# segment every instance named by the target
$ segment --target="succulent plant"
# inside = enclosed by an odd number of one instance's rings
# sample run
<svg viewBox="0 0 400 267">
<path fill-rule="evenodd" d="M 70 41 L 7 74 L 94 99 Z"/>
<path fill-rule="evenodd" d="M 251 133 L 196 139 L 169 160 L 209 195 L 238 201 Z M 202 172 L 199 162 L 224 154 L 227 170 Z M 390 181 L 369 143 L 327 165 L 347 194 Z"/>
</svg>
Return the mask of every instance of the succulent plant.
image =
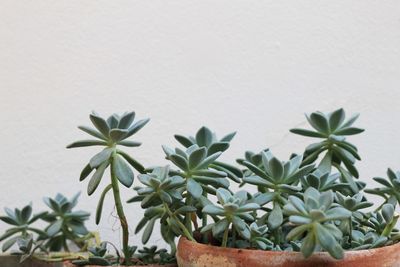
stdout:
<svg viewBox="0 0 400 267">
<path fill-rule="evenodd" d="M 294 240 L 303 238 L 301 247 L 301 251 L 306 258 L 308 257 L 317 249 L 318 245 L 330 253 L 329 254 L 335 258 L 339 259 L 343 258 L 343 249 L 338 240 L 342 237 L 342 233 L 333 222 L 340 220 L 348 220 L 351 216 L 351 212 L 340 206 L 333 207 L 334 195 L 333 191 L 328 191 L 321 193 L 314 188 L 310 187 L 304 193 L 304 201 L 295 196 L 288 196 L 289 203 L 285 205 L 284 210 L 289 217 L 289 222 L 296 226 L 287 234 L 287 240 Z"/>
<path fill-rule="evenodd" d="M 120 222 L 123 236 L 122 239 L 123 251 L 125 260 L 124 264 L 129 265 L 130 257 L 132 250 L 129 246 L 129 228 L 124 211 L 120 195 L 119 183 L 128 188 L 133 185 L 134 175 L 131 166 L 141 173 L 145 173 L 145 168 L 136 160 L 118 148 L 119 146 L 136 147 L 141 145 L 141 142 L 126 140 L 148 123 L 149 119 L 145 119 L 134 122 L 135 116 L 135 112 L 128 112 L 121 115 L 114 114 L 104 119 L 94 112 L 90 115 L 90 119 L 96 129 L 84 126 L 77 127 L 83 131 L 96 138 L 95 140 L 83 140 L 75 142 L 66 147 L 71 148 L 91 146 L 104 146 L 103 150 L 92 157 L 81 173 L 80 178 L 80 182 L 86 178 L 94 171 L 87 188 L 88 195 L 93 194 L 99 185 L 107 168 L 110 168 L 111 183 L 105 187 L 101 195 L 98 205 L 96 215 L 96 224 L 100 222 L 103 204 L 106 194 L 112 189 L 117 212 Z"/>
<path fill-rule="evenodd" d="M 319 191 L 321 192 L 326 191 L 332 190 L 333 191 L 341 191 L 348 186 L 348 185 L 349 184 L 338 181 L 339 176 L 341 175 L 338 173 L 334 173 L 332 174 L 328 172 L 323 173 L 316 169 L 315 171 L 307 175 L 300 178 L 301 182 L 303 188 L 313 187 Z"/>
<path fill-rule="evenodd" d="M 373 178 L 374 180 L 383 186 L 383 187 L 376 188 L 372 189 L 366 189 L 365 192 L 372 194 L 378 195 L 384 198 L 385 199 L 385 203 L 390 203 L 394 205 L 395 205 L 400 202 L 400 172 L 394 172 L 390 167 L 387 171 L 387 175 L 388 179 L 377 177 Z"/>
<path fill-rule="evenodd" d="M 180 175 L 170 175 L 170 171 L 169 166 L 154 168 L 152 172 L 147 174 L 141 174 L 137 177 L 144 186 L 134 187 L 138 195 L 127 201 L 130 202 L 135 202 L 140 201 L 142 208 L 146 209 L 144 216 L 136 228 L 135 233 L 140 232 L 144 227 L 144 231 L 142 237 L 142 243 L 146 244 L 152 233 L 156 221 L 160 220 L 161 226 L 161 233 L 164 239 L 171 247 L 171 251 L 174 252 L 176 250 L 174 241 L 175 237 L 186 232 L 186 237 L 192 239 L 191 235 L 187 234 L 187 230 L 182 221 L 182 213 L 192 211 L 196 211 L 195 207 L 185 205 L 182 201 L 182 194 L 185 181 Z M 171 230 L 175 228 L 175 232 Z"/>
<path fill-rule="evenodd" d="M 118 250 L 114 245 L 109 242 L 102 242 L 97 246 L 88 248 L 89 256 L 85 259 L 80 259 L 71 261 L 74 265 L 81 266 L 91 265 L 102 266 L 111 266 L 117 264 L 119 264 L 120 260 L 120 256 Z M 117 255 L 116 257 L 107 254 L 108 249 L 107 248 L 107 244 L 111 244 L 114 248 Z M 131 247 L 135 250 L 136 250 L 136 247 Z"/>
<path fill-rule="evenodd" d="M 335 167 L 341 174 L 343 180 L 348 184 L 355 194 L 359 191 L 359 187 L 353 178 L 353 176 L 357 178 L 359 177 L 358 171 L 354 165 L 356 161 L 361 159 L 357 149 L 354 145 L 346 141 L 345 136 L 359 134 L 365 130 L 352 126 L 360 114 L 356 114 L 346 121 L 345 120 L 345 111 L 341 108 L 330 113 L 314 112 L 309 115 L 306 115 L 307 120 L 314 130 L 311 130 L 296 128 L 289 130 L 293 133 L 309 137 L 325 139 L 323 141 L 309 145 L 304 152 L 304 156 L 303 165 L 315 162 L 322 153 L 324 155 L 318 166 L 319 170 L 323 172 L 330 172 L 332 167 Z M 346 167 L 341 166 L 341 162 Z"/>
<path fill-rule="evenodd" d="M 2 246 L 2 251 L 4 252 L 10 249 L 14 244 L 18 244 L 21 251 L 26 251 L 29 246 L 25 245 L 31 243 L 32 238 L 33 234 L 46 235 L 46 233 L 42 230 L 33 226 L 36 221 L 43 218 L 48 212 L 42 212 L 32 215 L 32 203 L 20 209 L 16 208 L 13 210 L 8 208 L 4 208 L 6 215 L 0 216 L 0 220 L 12 226 L 0 237 L 0 241 L 5 241 Z M 26 249 L 21 249 L 23 247 Z"/>
<path fill-rule="evenodd" d="M 266 199 L 265 203 L 272 201 L 273 203 L 273 208 L 267 219 L 269 228 L 273 230 L 279 227 L 283 222 L 282 206 L 286 204 L 288 195 L 295 194 L 303 189 L 298 184 L 301 178 L 310 173 L 310 171 L 315 167 L 312 165 L 306 165 L 300 168 L 302 161 L 302 156 L 300 155 L 295 156 L 287 162 L 283 162 L 274 157 L 271 152 L 268 150 L 261 152 L 262 168 L 258 167 L 249 161 L 238 161 L 243 165 L 247 167 L 254 175 L 244 177 L 243 180 L 246 183 L 253 184 L 258 186 L 259 191 L 263 192 Z"/>
<path fill-rule="evenodd" d="M 233 138 L 234 133 L 230 134 L 218 141 L 213 133 L 207 127 L 202 127 L 196 134 L 196 138 L 190 137 L 185 138 L 181 136 L 175 136 L 180 143 L 186 146 L 193 144 L 184 150 L 177 148 L 173 150 L 165 146 L 163 148 L 167 159 L 180 169 L 174 173 L 184 178 L 185 183 L 182 194 L 185 194 L 185 206 L 195 207 L 199 207 L 197 213 L 202 220 L 203 226 L 207 224 L 207 216 L 203 216 L 201 209 L 202 205 L 201 198 L 207 198 L 207 194 L 211 194 L 216 195 L 216 188 L 228 188 L 230 184 L 228 178 L 237 182 L 242 175 L 241 170 L 228 164 L 216 161 L 220 156 L 229 146 L 229 141 Z M 191 233 L 194 226 L 197 231 L 199 229 L 193 212 L 188 212 L 184 214 L 184 220 L 185 228 Z M 175 222 L 175 219 L 168 219 Z"/>
<path fill-rule="evenodd" d="M 39 240 L 43 239 L 46 240 L 46 246 L 51 251 L 59 251 L 63 249 L 66 251 L 70 251 L 66 241 L 71 241 L 80 248 L 85 247 L 85 236 L 89 234 L 84 222 L 89 219 L 90 213 L 83 211 L 73 211 L 73 209 L 77 204 L 80 193 L 77 194 L 69 200 L 62 194 L 58 193 L 54 198 L 44 197 L 44 203 L 52 210 L 41 218 L 49 223 L 45 230 L 47 235 L 39 237 Z"/>
<path fill-rule="evenodd" d="M 219 152 L 223 152 L 227 150 L 230 146 L 230 142 L 236 134 L 236 132 L 229 133 L 219 140 L 213 132 L 207 127 L 203 126 L 197 132 L 194 137 L 192 136 L 174 135 L 175 139 L 186 148 L 196 145 L 199 147 L 205 147 L 207 152 L 206 155 L 209 156 Z M 232 180 L 239 183 L 241 178 L 243 174 L 239 169 L 234 166 L 218 161 L 214 161 L 208 166 L 211 168 L 217 170 L 222 171 Z"/>
<path fill-rule="evenodd" d="M 89 217 L 89 213 L 82 211 L 72 211 L 76 205 L 78 200 L 79 194 L 77 194 L 70 200 L 66 198 L 61 194 L 57 194 L 55 198 L 44 198 L 44 202 L 48 205 L 51 211 L 43 211 L 33 215 L 32 204 L 30 204 L 21 209 L 16 208 L 13 210 L 5 207 L 6 216 L 0 216 L 0 220 L 12 226 L 0 237 L 0 241 L 4 241 L 3 246 L 3 251 L 7 251 L 16 244 L 19 249 L 12 251 L 12 255 L 19 255 L 21 262 L 31 257 L 42 260 L 49 261 L 61 261 L 67 259 L 73 259 L 79 256 L 78 254 L 69 252 L 69 248 L 68 241 L 72 241 L 77 246 L 83 250 L 97 238 L 97 234 L 88 232 L 84 223 Z M 48 223 L 47 225 L 33 226 L 40 220 Z M 63 249 L 63 252 L 57 252 Z"/>
<path fill-rule="evenodd" d="M 263 225 L 259 226 L 256 222 L 254 222 L 249 225 L 250 234 L 249 243 L 250 243 L 249 247 L 264 250 L 270 249 L 268 250 L 273 250 L 273 247 L 274 243 L 270 240 L 268 238 L 268 229 L 267 225 Z"/>
<path fill-rule="evenodd" d="M 249 229 L 246 225 L 246 221 L 254 222 L 255 218 L 251 212 L 261 208 L 257 203 L 248 203 L 247 192 L 243 191 L 240 191 L 233 195 L 227 190 L 223 188 L 219 188 L 217 191 L 217 197 L 220 204 L 219 206 L 212 204 L 205 205 L 201 212 L 211 216 L 217 216 L 221 219 L 212 224 L 208 224 L 206 227 L 202 228 L 202 233 L 211 230 L 214 237 L 217 237 L 223 233 L 222 246 L 226 247 L 227 245 L 230 226 L 232 226 L 232 232 L 238 233 L 242 237 L 247 240 L 251 238 L 251 234 Z"/>
<path fill-rule="evenodd" d="M 149 247 L 142 247 L 144 248 L 138 250 L 138 253 L 137 258 L 143 263 L 147 265 L 154 264 L 159 264 L 161 265 L 175 262 L 175 258 L 171 255 L 168 253 L 166 249 L 158 249 L 157 246 L 153 246 Z"/>
</svg>

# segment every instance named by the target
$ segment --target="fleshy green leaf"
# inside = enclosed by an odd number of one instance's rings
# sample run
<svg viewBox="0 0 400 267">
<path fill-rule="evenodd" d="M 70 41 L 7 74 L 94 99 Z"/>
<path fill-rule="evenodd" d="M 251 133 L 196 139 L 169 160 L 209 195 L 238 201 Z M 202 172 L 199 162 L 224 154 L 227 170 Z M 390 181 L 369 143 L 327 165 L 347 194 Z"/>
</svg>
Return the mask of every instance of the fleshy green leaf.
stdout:
<svg viewBox="0 0 400 267">
<path fill-rule="evenodd" d="M 74 142 L 67 146 L 67 148 L 85 147 L 90 146 L 105 146 L 108 144 L 104 141 L 96 140 L 82 140 Z"/>
<path fill-rule="evenodd" d="M 194 169 L 199 163 L 203 161 L 205 157 L 207 152 L 205 147 L 201 147 L 192 152 L 189 157 L 189 169 Z"/>
<path fill-rule="evenodd" d="M 104 189 L 101 195 L 97 206 L 96 213 L 96 224 L 98 225 L 100 221 L 103 207 L 105 197 L 108 191 L 110 191 L 112 189 L 112 185 L 110 184 Z"/>
<path fill-rule="evenodd" d="M 106 137 L 108 138 L 109 134 L 109 127 L 107 123 L 104 119 L 100 117 L 95 114 L 91 114 L 90 117 L 90 119 L 95 127 Z"/>
<path fill-rule="evenodd" d="M 109 159 L 113 151 L 113 149 L 111 148 L 106 148 L 91 158 L 90 162 L 89 163 L 91 168 L 96 168 L 101 165 L 101 164 Z"/>
<path fill-rule="evenodd" d="M 202 195 L 203 191 L 203 190 L 199 183 L 197 183 L 194 179 L 190 178 L 187 181 L 187 189 L 190 194 L 196 199 L 200 197 Z"/>
<path fill-rule="evenodd" d="M 118 150 L 117 153 L 123 157 L 131 166 L 139 172 L 139 173 L 144 174 L 146 173 L 145 168 L 144 166 L 137 161 L 131 157 L 126 153 L 122 151 Z"/>
<path fill-rule="evenodd" d="M 109 163 L 110 162 L 106 161 L 100 165 L 95 172 L 91 178 L 88 185 L 87 191 L 88 195 L 90 195 L 94 193 L 94 192 L 97 188 L 102 178 L 105 171 L 109 164 Z"/>
<path fill-rule="evenodd" d="M 129 188 L 133 183 L 134 177 L 134 175 L 131 169 L 127 163 L 126 163 L 122 157 L 117 154 L 113 157 L 112 164 L 112 168 L 115 175 L 121 183 L 125 186 Z"/>
</svg>

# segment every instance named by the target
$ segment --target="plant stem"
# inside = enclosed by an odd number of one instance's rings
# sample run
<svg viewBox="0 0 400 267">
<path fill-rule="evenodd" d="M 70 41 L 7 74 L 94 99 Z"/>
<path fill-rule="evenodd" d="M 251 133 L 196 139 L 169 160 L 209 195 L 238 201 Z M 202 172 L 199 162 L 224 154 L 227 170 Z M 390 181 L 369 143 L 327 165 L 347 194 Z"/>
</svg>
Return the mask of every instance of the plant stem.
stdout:
<svg viewBox="0 0 400 267">
<path fill-rule="evenodd" d="M 387 224 L 382 233 L 381 236 L 389 237 L 399 218 L 399 215 L 395 215 L 392 220 L 392 221 Z"/>
<path fill-rule="evenodd" d="M 174 219 L 177 223 L 178 225 L 181 229 L 183 233 L 183 235 L 191 241 L 196 242 L 196 241 L 191 234 L 191 233 L 181 221 L 176 216 L 169 208 L 167 203 L 164 202 L 163 204 L 169 216 Z"/>
<path fill-rule="evenodd" d="M 228 236 L 229 232 L 229 223 L 227 227 L 224 231 L 222 243 L 222 247 L 227 247 Z"/>
<path fill-rule="evenodd" d="M 186 226 L 185 228 L 190 232 L 192 232 L 192 213 L 186 213 L 185 216 L 185 226 Z M 186 203 L 184 204 L 188 205 L 191 205 L 192 201 L 190 194 L 188 194 L 186 198 Z"/>
<path fill-rule="evenodd" d="M 130 265 L 131 261 L 131 259 L 126 255 L 129 255 L 129 246 L 128 248 L 129 240 L 129 230 L 127 221 L 124 212 L 120 195 L 119 186 L 118 180 L 113 170 L 113 158 L 112 156 L 110 169 L 111 171 L 111 181 L 114 198 L 116 208 L 117 212 L 120 222 L 122 230 L 122 235 L 123 235 L 122 239 L 123 251 L 124 255 L 125 255 L 123 264 L 128 265 Z"/>
<path fill-rule="evenodd" d="M 352 229 L 353 231 L 352 223 L 352 219 L 350 216 L 349 221 L 349 233 L 350 231 L 349 236 L 349 241 L 351 245 L 352 239 Z"/>
</svg>

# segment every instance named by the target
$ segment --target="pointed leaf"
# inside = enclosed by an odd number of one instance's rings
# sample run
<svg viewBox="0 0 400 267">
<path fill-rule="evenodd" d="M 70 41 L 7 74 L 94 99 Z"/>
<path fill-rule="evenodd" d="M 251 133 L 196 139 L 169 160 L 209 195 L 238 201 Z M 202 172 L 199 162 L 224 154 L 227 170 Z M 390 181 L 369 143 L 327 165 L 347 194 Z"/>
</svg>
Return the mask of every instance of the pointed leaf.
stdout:
<svg viewBox="0 0 400 267">
<path fill-rule="evenodd" d="M 104 141 L 96 140 L 79 140 L 81 141 L 77 141 L 67 146 L 67 148 L 85 147 L 90 146 L 105 146 L 108 144 Z"/>
<path fill-rule="evenodd" d="M 104 119 L 100 117 L 95 114 L 91 114 L 90 117 L 90 119 L 95 127 L 107 138 L 108 138 L 109 134 L 109 127 L 107 123 Z"/>
<path fill-rule="evenodd" d="M 109 162 L 108 161 L 104 161 L 106 162 L 102 163 L 93 175 L 90 180 L 88 186 L 87 191 L 88 195 L 90 195 L 94 193 L 94 192 L 97 188 L 102 178 L 105 171 L 109 164 Z"/>
<path fill-rule="evenodd" d="M 105 197 L 108 191 L 110 191 L 112 189 L 112 185 L 110 184 L 104 189 L 101 195 L 97 206 L 96 213 L 96 220 L 95 218 L 96 225 L 98 225 L 100 221 L 103 207 Z"/>
</svg>

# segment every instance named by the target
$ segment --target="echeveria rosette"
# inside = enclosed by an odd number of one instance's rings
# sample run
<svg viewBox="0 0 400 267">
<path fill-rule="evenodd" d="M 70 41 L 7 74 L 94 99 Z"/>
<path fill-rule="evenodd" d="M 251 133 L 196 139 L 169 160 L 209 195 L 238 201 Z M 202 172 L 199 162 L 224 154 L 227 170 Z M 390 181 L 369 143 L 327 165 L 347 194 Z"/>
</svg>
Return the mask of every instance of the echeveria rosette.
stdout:
<svg viewBox="0 0 400 267">
<path fill-rule="evenodd" d="M 259 225 L 255 222 L 254 222 L 249 225 L 250 235 L 249 241 L 250 245 L 250 247 L 259 249 L 264 250 L 272 250 L 274 245 L 272 241 L 267 238 L 268 234 L 268 229 L 267 225 Z"/>
<path fill-rule="evenodd" d="M 324 139 L 323 141 L 309 145 L 305 150 L 303 164 L 309 164 L 317 160 L 320 155 L 324 153 L 324 155 L 318 166 L 321 171 L 330 173 L 332 166 L 338 169 L 342 176 L 342 179 L 347 182 L 356 194 L 359 190 L 359 185 L 354 181 L 353 176 L 357 178 L 359 175 L 357 170 L 354 165 L 356 161 L 361 159 L 357 149 L 354 145 L 346 141 L 345 136 L 359 134 L 365 130 L 352 126 L 359 116 L 357 113 L 345 122 L 345 113 L 343 109 L 339 109 L 330 113 L 314 112 L 309 115 L 305 114 L 309 123 L 315 130 L 310 130 L 297 128 L 289 130 L 293 133 L 305 136 Z M 340 165 L 343 163 L 345 168 Z"/>
<path fill-rule="evenodd" d="M 163 146 L 167 159 L 176 165 L 180 170 L 179 175 L 185 178 L 186 182 L 186 191 L 195 199 L 200 198 L 203 194 L 203 192 L 215 194 L 215 190 L 220 187 L 229 188 L 229 181 L 226 179 L 227 175 L 225 172 L 216 170 L 210 168 L 210 165 L 220 156 L 222 152 L 217 152 L 208 156 L 207 148 L 199 146 L 196 144 L 184 150 L 177 148 L 173 150 Z"/>
<path fill-rule="evenodd" d="M 98 246 L 94 247 L 90 247 L 88 248 L 89 256 L 85 259 L 73 260 L 72 263 L 77 266 L 85 266 L 89 265 L 104 266 L 111 266 L 119 263 L 120 256 L 117 249 L 116 250 L 115 246 L 108 242 L 101 242 Z M 111 244 L 114 247 L 117 254 L 117 257 L 108 257 L 107 253 L 108 249 L 107 248 L 107 244 Z M 132 254 L 132 256 L 135 250 L 136 252 L 136 247 L 132 247 L 134 250 Z"/>
<path fill-rule="evenodd" d="M 244 177 L 243 182 L 259 186 L 258 187 L 259 191 L 263 192 L 259 198 L 264 198 L 264 203 L 259 203 L 262 205 L 272 201 L 273 205 L 272 211 L 267 215 L 268 217 L 267 222 L 270 229 L 273 230 L 282 225 L 283 221 L 282 207 L 287 203 L 287 196 L 298 193 L 303 189 L 298 184 L 301 178 L 310 173 L 314 166 L 312 165 L 308 165 L 301 167 L 302 160 L 302 156 L 300 155 L 295 156 L 287 162 L 283 162 L 273 156 L 271 152 L 269 150 L 261 152 L 262 168 L 258 167 L 249 161 L 240 161 L 240 163 L 247 167 L 254 175 Z"/>
<path fill-rule="evenodd" d="M 206 226 L 202 228 L 201 232 L 206 232 L 211 230 L 214 237 L 219 239 L 219 235 L 223 233 L 222 244 L 223 248 L 227 246 L 229 230 L 232 224 L 232 234 L 237 233 L 246 240 L 248 240 L 252 237 L 248 226 L 246 222 L 253 222 L 255 219 L 253 212 L 261 207 L 257 204 L 248 202 L 247 192 L 243 191 L 240 191 L 232 195 L 231 192 L 223 188 L 219 188 L 217 191 L 217 197 L 220 205 L 209 204 L 205 206 L 202 211 L 205 214 L 219 218 L 215 223 Z"/>
<path fill-rule="evenodd" d="M 170 170 L 168 166 L 154 168 L 152 172 L 147 174 L 141 174 L 137 177 L 143 185 L 134 188 L 138 195 L 127 201 L 132 202 L 140 201 L 142 206 L 145 210 L 144 216 L 141 220 L 136 228 L 135 233 L 137 233 L 144 229 L 142 237 L 142 241 L 145 245 L 152 234 L 155 222 L 160 219 L 161 227 L 161 234 L 165 241 L 170 244 L 172 251 L 175 251 L 175 246 L 174 241 L 175 237 L 183 233 L 184 229 L 182 227 L 182 214 L 196 211 L 196 208 L 189 206 L 185 206 L 182 200 L 182 193 L 184 189 L 185 181 L 181 176 L 175 175 L 170 175 Z M 171 231 L 174 229 L 179 229 L 176 231 Z"/>
<path fill-rule="evenodd" d="M 362 220 L 361 224 L 370 228 L 380 235 L 389 239 L 396 239 L 396 240 L 400 239 L 399 230 L 395 227 L 399 218 L 399 214 L 395 211 L 395 207 L 391 204 L 387 203 L 383 204 L 379 211 L 375 212 L 371 212 L 366 214 L 366 220 Z"/>
<path fill-rule="evenodd" d="M 378 195 L 384 198 L 385 199 L 385 203 L 389 203 L 395 205 L 400 202 L 400 171 L 394 172 L 392 169 L 388 168 L 387 173 L 387 178 L 375 177 L 374 180 L 383 186 L 384 187 L 379 187 L 372 189 L 366 189 L 365 192 L 372 194 Z"/>
<path fill-rule="evenodd" d="M 372 231 L 364 233 L 362 228 L 358 230 L 354 230 L 352 231 L 351 240 L 351 246 L 348 247 L 348 249 L 357 250 L 371 249 L 380 247 L 384 246 L 387 242 L 388 238 L 380 235 L 375 232 Z M 346 243 L 342 245 L 346 246 Z"/>
<path fill-rule="evenodd" d="M 216 153 L 221 153 L 227 150 L 230 146 L 230 142 L 235 136 L 236 132 L 229 133 L 220 139 L 217 138 L 216 134 L 206 127 L 204 126 L 197 131 L 197 133 L 193 136 L 174 135 L 175 139 L 186 148 L 193 147 L 191 146 L 196 145 L 199 147 L 206 147 L 206 156 L 210 156 Z M 236 167 L 226 163 L 218 161 L 214 161 L 208 166 L 211 168 L 216 170 L 225 172 L 229 178 L 236 182 L 240 183 L 240 179 L 243 175 L 240 169 L 236 168 Z"/>
<path fill-rule="evenodd" d="M 100 152 L 93 156 L 83 170 L 80 176 L 80 181 L 85 180 L 94 169 L 95 171 L 88 185 L 88 194 L 91 195 L 96 190 L 107 167 L 111 166 L 117 178 L 124 186 L 129 187 L 132 185 L 134 176 L 130 166 L 131 166 L 141 173 L 145 173 L 145 169 L 141 164 L 124 152 L 118 149 L 119 145 L 123 146 L 134 147 L 140 146 L 141 142 L 126 140 L 140 130 L 150 119 L 145 119 L 134 122 L 135 112 L 129 112 L 122 115 L 113 114 L 106 120 L 95 113 L 90 114 L 90 118 L 93 124 L 96 129 L 84 126 L 77 127 L 95 138 L 97 140 L 83 140 L 75 142 L 66 147 L 70 148 L 92 146 L 104 146 L 105 148 Z"/>
<path fill-rule="evenodd" d="M 161 265 L 169 263 L 174 263 L 176 258 L 172 255 L 168 253 L 166 249 L 158 249 L 157 246 L 152 246 L 150 247 L 142 247 L 144 248 L 138 250 L 137 258 L 142 262 L 147 265 L 156 264 L 161 264 Z"/>
<path fill-rule="evenodd" d="M 342 233 L 336 226 L 334 222 L 342 220 L 348 220 L 351 216 L 351 212 L 339 206 L 333 206 L 334 194 L 331 190 L 321 193 L 314 188 L 310 187 L 304 192 L 304 201 L 295 196 L 289 196 L 289 202 L 284 207 L 285 214 L 289 216 L 289 222 L 295 226 L 286 236 L 288 241 L 302 239 L 301 250 L 302 254 L 307 258 L 320 247 L 325 250 L 333 257 L 337 259 L 343 258 L 343 249 L 338 240 L 342 238 Z"/>
<path fill-rule="evenodd" d="M 149 119 L 145 119 L 134 122 L 135 116 L 135 112 L 130 112 L 120 115 L 114 114 L 105 119 L 93 112 L 89 117 L 96 129 L 84 126 L 78 128 L 96 138 L 95 140 L 83 140 L 72 143 L 67 148 L 83 147 L 90 146 L 104 146 L 103 150 L 92 157 L 89 162 L 82 171 L 80 177 L 81 182 L 94 171 L 94 173 L 89 181 L 87 191 L 89 195 L 93 194 L 98 187 L 107 168 L 110 169 L 111 182 L 104 189 L 100 197 L 97 209 L 96 223 L 99 223 L 101 216 L 103 204 L 106 195 L 111 189 L 113 192 L 115 205 L 120 222 L 122 231 L 122 240 L 124 256 L 124 264 L 130 265 L 130 256 L 133 250 L 129 245 L 129 228 L 123 208 L 119 187 L 119 183 L 127 187 L 131 187 L 134 179 L 134 174 L 131 167 L 141 173 L 145 173 L 145 168 L 140 163 L 123 151 L 118 148 L 119 146 L 138 147 L 141 143 L 127 139 L 139 131 L 142 127 L 148 123 Z"/>
<path fill-rule="evenodd" d="M 363 212 L 359 210 L 361 210 L 373 206 L 373 203 L 367 201 L 367 200 L 361 192 L 351 196 L 347 196 L 343 195 L 339 192 L 336 192 L 335 197 L 335 201 L 337 205 L 342 207 L 346 209 L 351 212 L 352 215 L 350 220 L 344 220 L 340 222 L 339 227 L 343 233 L 349 234 L 354 228 L 353 223 L 357 227 L 364 218 Z"/>
<path fill-rule="evenodd" d="M 300 178 L 301 182 L 301 186 L 305 189 L 312 187 L 316 189 L 321 192 L 331 190 L 335 192 L 337 191 L 341 191 L 345 188 L 348 187 L 348 183 L 346 183 L 339 181 L 340 174 L 338 173 L 334 173 L 332 174 L 328 172 L 322 173 L 320 170 L 316 169 L 316 170 L 309 174 Z"/>
<path fill-rule="evenodd" d="M 77 204 L 80 193 L 77 194 L 69 200 L 63 194 L 58 193 L 54 198 L 44 197 L 44 202 L 50 209 L 51 211 L 43 216 L 43 220 L 47 221 L 50 224 L 45 228 L 46 236 L 40 236 L 38 240 L 46 240 L 46 247 L 51 251 L 59 251 L 62 249 L 69 252 L 69 248 L 67 245 L 67 241 L 71 241 L 80 248 L 85 247 L 85 238 L 89 233 L 85 225 L 85 221 L 89 219 L 90 213 L 81 210 L 77 211 L 72 210 Z"/>
<path fill-rule="evenodd" d="M 4 208 L 6 215 L 0 216 L 0 220 L 7 224 L 12 226 L 6 230 L 4 234 L 0 236 L 0 241 L 4 241 L 2 245 L 2 251 L 4 252 L 10 249 L 14 244 L 18 244 L 22 252 L 24 251 L 24 244 L 31 244 L 33 241 L 33 235 L 46 235 L 46 233 L 40 229 L 33 226 L 34 223 L 45 216 L 48 212 L 42 212 L 35 214 L 32 213 L 32 204 L 29 204 L 21 209 L 17 208 L 13 210 L 9 208 Z M 26 246 L 25 252 L 28 247 Z"/>
</svg>

